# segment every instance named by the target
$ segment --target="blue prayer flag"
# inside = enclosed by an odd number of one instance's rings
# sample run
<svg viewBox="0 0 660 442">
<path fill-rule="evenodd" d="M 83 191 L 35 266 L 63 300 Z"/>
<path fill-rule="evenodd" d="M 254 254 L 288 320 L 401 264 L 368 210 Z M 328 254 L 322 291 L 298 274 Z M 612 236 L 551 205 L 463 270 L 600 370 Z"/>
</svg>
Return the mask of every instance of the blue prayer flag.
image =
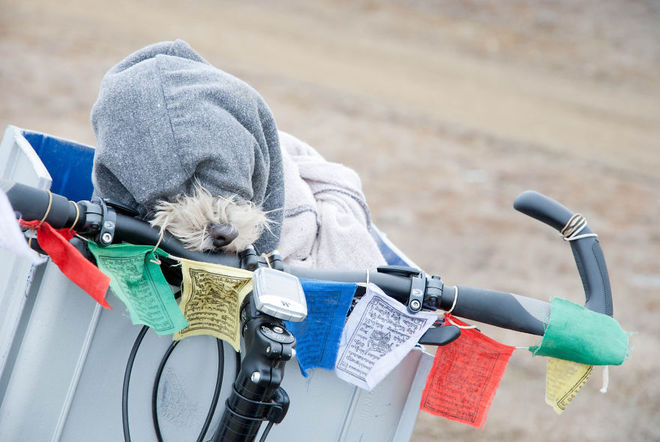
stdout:
<svg viewBox="0 0 660 442">
<path fill-rule="evenodd" d="M 305 320 L 301 322 L 286 322 L 287 326 L 297 340 L 296 352 L 302 375 L 308 377 L 306 370 L 317 367 L 333 370 L 335 365 L 339 343 L 348 311 L 350 307 L 357 287 L 356 283 L 346 283 L 300 279 L 306 298 L 308 314 Z"/>
</svg>

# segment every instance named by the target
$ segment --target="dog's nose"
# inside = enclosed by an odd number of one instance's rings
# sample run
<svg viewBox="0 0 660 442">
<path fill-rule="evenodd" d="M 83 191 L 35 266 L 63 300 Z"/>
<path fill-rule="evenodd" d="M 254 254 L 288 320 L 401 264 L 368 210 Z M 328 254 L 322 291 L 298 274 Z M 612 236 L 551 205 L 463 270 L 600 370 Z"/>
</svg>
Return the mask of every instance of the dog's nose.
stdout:
<svg viewBox="0 0 660 442">
<path fill-rule="evenodd" d="M 230 224 L 223 224 L 215 223 L 209 225 L 209 233 L 213 240 L 213 243 L 216 248 L 220 248 L 229 244 L 238 236 L 238 232 L 235 227 Z"/>
</svg>

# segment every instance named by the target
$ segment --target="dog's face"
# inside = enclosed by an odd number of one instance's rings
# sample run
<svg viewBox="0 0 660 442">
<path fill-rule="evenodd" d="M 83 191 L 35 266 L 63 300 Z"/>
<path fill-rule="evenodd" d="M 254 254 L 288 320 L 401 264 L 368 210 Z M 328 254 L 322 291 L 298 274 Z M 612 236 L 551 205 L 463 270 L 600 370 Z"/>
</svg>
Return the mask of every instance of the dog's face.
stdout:
<svg viewBox="0 0 660 442">
<path fill-rule="evenodd" d="M 179 195 L 171 201 L 162 201 L 155 206 L 155 214 L 150 223 L 154 226 L 164 228 L 181 241 L 187 249 L 198 251 L 211 252 L 222 251 L 232 253 L 241 252 L 258 239 L 265 229 L 269 228 L 269 219 L 263 210 L 250 202 L 241 201 L 236 198 L 227 198 L 213 195 L 197 183 L 191 195 Z"/>
</svg>

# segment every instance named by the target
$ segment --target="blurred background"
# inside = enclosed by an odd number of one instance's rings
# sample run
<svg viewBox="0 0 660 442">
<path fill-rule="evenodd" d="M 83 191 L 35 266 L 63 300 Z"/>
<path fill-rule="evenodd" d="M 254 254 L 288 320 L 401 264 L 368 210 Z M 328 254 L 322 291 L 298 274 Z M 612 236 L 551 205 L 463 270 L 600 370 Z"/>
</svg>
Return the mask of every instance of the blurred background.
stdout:
<svg viewBox="0 0 660 442">
<path fill-rule="evenodd" d="M 442 275 L 446 282 L 503 290 L 547 300 L 556 295 L 583 303 L 583 290 L 568 246 L 549 228 L 514 211 L 511 205 L 518 192 L 535 188 L 584 214 L 599 236 L 610 270 L 616 317 L 626 330 L 634 331 L 632 360 L 610 370 L 609 393 L 602 395 L 600 368 L 561 417 L 544 403 L 545 361 L 519 349 L 514 353 L 491 408 L 485 428 L 481 431 L 421 412 L 412 440 L 660 440 L 660 340 L 660 4 L 657 0 L 545 1 L 360 0 L 344 1 L 222 1 L 118 0 L 112 2 L 0 0 L 0 125 L 12 124 L 95 145 L 88 117 L 104 72 L 130 53 L 157 40 L 185 39 L 212 64 L 241 78 L 259 90 L 274 111 L 279 127 L 314 145 L 326 158 L 358 170 L 377 226 L 426 271 Z M 483 326 L 483 332 L 509 345 L 534 345 L 538 338 Z"/>
</svg>

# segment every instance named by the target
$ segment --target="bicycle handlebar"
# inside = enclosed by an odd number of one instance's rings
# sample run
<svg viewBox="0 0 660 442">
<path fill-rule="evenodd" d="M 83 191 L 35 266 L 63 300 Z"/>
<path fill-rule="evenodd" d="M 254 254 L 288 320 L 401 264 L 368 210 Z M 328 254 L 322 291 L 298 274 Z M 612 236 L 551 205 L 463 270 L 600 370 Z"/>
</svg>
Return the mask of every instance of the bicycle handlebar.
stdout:
<svg viewBox="0 0 660 442">
<path fill-rule="evenodd" d="M 504 328 L 537 335 L 543 335 L 549 318 L 550 306 L 547 302 L 510 293 L 460 286 L 446 290 L 440 279 L 423 277 L 425 282 L 424 292 L 425 298 L 433 293 L 435 306 L 447 310 L 453 306 L 454 315 Z M 611 293 L 604 258 L 597 240 L 592 236 L 570 242 L 585 290 L 588 309 L 612 315 Z M 51 207 L 45 220 L 55 228 L 72 227 L 83 234 L 98 233 L 103 222 L 100 199 L 97 203 L 86 201 L 75 203 L 53 193 Z M 560 204 L 538 193 L 529 191 L 521 194 L 513 205 L 516 209 L 560 230 L 572 216 L 572 212 Z M 24 219 L 42 219 L 47 210 L 50 198 L 47 192 L 21 184 L 2 181 L 0 185 L 7 194 L 14 209 L 21 213 Z M 125 241 L 138 244 L 157 244 L 161 232 L 144 221 L 116 212 L 114 231 L 114 241 Z M 240 258 L 236 255 L 194 252 L 186 249 L 176 238 L 165 232 L 160 243 L 160 248 L 176 256 L 240 268 Z M 373 271 L 368 278 L 391 296 L 406 305 L 414 288 L 412 277 Z M 284 270 L 299 277 L 347 282 L 365 282 L 367 277 L 366 271 L 332 271 L 284 266 Z M 586 226 L 583 233 L 593 233 Z"/>
</svg>

